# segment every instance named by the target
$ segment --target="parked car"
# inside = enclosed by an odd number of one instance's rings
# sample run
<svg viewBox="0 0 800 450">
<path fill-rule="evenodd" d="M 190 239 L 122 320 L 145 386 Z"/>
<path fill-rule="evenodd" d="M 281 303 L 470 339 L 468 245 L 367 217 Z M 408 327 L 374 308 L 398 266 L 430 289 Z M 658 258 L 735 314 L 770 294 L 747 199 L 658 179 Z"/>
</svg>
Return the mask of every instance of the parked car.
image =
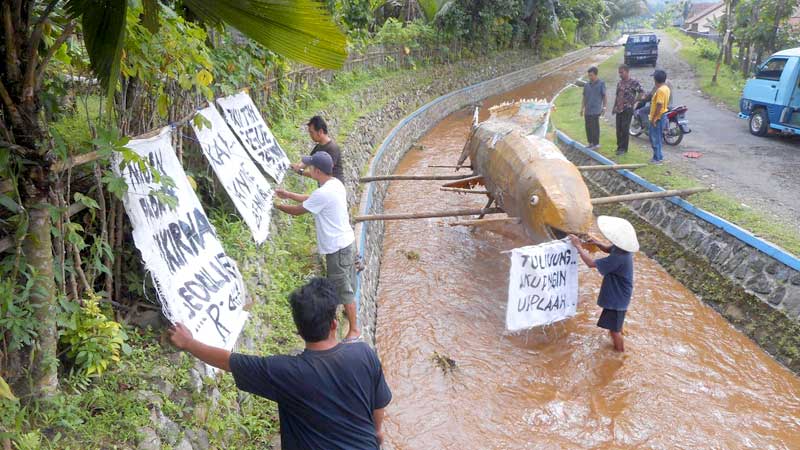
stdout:
<svg viewBox="0 0 800 450">
<path fill-rule="evenodd" d="M 794 48 L 778 52 L 772 55 L 762 64 L 756 68 L 754 77 L 746 82 L 740 102 L 740 109 L 739 118 L 749 119 L 749 128 L 751 133 L 758 136 L 765 136 L 770 129 L 800 135 L 800 48 Z"/>
<path fill-rule="evenodd" d="M 656 66 L 658 55 L 658 46 L 660 39 L 654 34 L 651 33 L 647 34 L 637 34 L 629 35 L 625 44 L 624 61 L 626 65 L 631 66 L 638 64 L 642 64 Z"/>
</svg>

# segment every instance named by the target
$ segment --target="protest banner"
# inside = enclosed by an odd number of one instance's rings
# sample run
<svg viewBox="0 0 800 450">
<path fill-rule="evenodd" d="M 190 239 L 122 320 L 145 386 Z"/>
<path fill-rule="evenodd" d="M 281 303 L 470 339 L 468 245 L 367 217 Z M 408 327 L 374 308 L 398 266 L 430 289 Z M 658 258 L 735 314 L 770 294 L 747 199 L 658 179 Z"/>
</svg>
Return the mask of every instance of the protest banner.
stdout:
<svg viewBox="0 0 800 450">
<path fill-rule="evenodd" d="M 210 125 L 204 126 L 193 120 L 192 127 L 206 157 L 218 178 L 251 231 L 255 241 L 260 244 L 268 237 L 273 194 L 273 190 L 265 178 L 258 170 L 215 107 L 212 105 L 197 112 L 206 119 Z"/>
<path fill-rule="evenodd" d="M 126 146 L 144 159 L 148 164 L 129 163 L 120 171 L 118 163 L 113 165 L 129 186 L 122 201 L 132 224 L 134 243 L 141 253 L 145 268 L 151 273 L 165 316 L 173 323 L 182 322 L 191 330 L 195 338 L 209 345 L 232 349 L 235 342 L 246 320 L 244 285 L 236 263 L 226 255 L 219 240 L 185 174 L 172 146 L 170 128 L 166 127 L 155 137 L 130 141 Z M 174 209 L 164 200 L 168 197 L 178 202 Z M 174 186 L 164 186 L 166 176 L 173 181 Z"/>
<path fill-rule="evenodd" d="M 253 158 L 269 176 L 273 178 L 277 183 L 281 182 L 286 171 L 289 167 L 290 163 L 285 153 L 267 126 L 257 108 L 246 92 L 241 92 L 235 95 L 220 98 L 216 100 L 222 109 L 225 120 L 239 138 L 244 146 Z"/>
<path fill-rule="evenodd" d="M 519 248 L 511 250 L 511 267 L 509 281 L 506 327 L 508 331 L 515 332 L 537 326 L 550 324 L 575 315 L 578 297 L 578 253 L 574 246 L 566 240 L 559 240 L 538 245 Z"/>
</svg>

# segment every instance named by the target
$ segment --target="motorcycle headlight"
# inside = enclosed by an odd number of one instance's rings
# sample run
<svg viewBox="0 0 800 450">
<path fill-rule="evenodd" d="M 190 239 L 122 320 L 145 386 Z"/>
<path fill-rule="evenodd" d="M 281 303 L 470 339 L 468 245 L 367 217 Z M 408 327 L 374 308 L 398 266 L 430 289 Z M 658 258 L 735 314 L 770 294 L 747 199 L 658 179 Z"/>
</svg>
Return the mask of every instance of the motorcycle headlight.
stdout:
<svg viewBox="0 0 800 450">
<path fill-rule="evenodd" d="M 658 54 L 658 50 L 656 49 L 652 50 L 651 49 L 651 54 L 656 55 Z"/>
</svg>

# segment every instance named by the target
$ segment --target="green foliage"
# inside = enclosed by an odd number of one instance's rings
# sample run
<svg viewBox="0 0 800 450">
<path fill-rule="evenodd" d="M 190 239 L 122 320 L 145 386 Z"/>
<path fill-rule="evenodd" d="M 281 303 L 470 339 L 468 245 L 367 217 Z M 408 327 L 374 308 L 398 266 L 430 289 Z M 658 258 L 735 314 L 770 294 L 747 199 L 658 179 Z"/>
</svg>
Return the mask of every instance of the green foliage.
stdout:
<svg viewBox="0 0 800 450">
<path fill-rule="evenodd" d="M 696 39 L 692 45 L 690 51 L 696 54 L 701 58 L 711 61 L 716 61 L 719 54 L 719 49 L 712 41 L 704 39 Z"/>
<path fill-rule="evenodd" d="M 99 376 L 116 363 L 120 363 L 120 352 L 130 353 L 130 348 L 126 343 L 127 337 L 126 333 L 118 322 L 108 319 L 100 309 L 97 295 L 90 294 L 88 298 L 83 300 L 83 306 L 77 307 L 72 303 L 62 302 L 65 309 L 64 316 L 61 322 L 60 342 L 63 346 L 67 357 L 71 359 L 77 372 L 86 376 Z"/>
<path fill-rule="evenodd" d="M 14 273 L 16 269 L 6 266 L 0 270 L 0 330 L 3 330 L 0 340 L 1 347 L 10 352 L 14 352 L 26 346 L 32 345 L 36 335 L 36 321 L 32 304 L 28 301 L 35 284 L 35 275 L 31 269 L 21 272 L 25 279 L 25 283 L 19 283 Z"/>
<path fill-rule="evenodd" d="M 375 35 L 375 41 L 381 44 L 388 45 L 401 45 L 408 48 L 413 49 L 432 44 L 436 37 L 435 29 L 422 21 L 415 21 L 407 23 L 403 23 L 393 18 L 389 18 Z"/>
</svg>

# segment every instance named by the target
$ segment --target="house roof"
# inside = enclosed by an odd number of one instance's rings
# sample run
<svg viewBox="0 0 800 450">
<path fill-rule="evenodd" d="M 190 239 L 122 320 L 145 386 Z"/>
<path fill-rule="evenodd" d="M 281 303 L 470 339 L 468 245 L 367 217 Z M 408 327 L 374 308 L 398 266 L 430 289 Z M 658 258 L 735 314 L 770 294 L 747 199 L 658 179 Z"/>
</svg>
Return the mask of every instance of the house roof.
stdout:
<svg viewBox="0 0 800 450">
<path fill-rule="evenodd" d="M 687 24 L 695 22 L 699 20 L 720 8 L 724 7 L 724 2 L 718 2 L 714 3 L 702 3 L 692 4 L 688 14 L 687 19 L 684 23 Z"/>
</svg>

